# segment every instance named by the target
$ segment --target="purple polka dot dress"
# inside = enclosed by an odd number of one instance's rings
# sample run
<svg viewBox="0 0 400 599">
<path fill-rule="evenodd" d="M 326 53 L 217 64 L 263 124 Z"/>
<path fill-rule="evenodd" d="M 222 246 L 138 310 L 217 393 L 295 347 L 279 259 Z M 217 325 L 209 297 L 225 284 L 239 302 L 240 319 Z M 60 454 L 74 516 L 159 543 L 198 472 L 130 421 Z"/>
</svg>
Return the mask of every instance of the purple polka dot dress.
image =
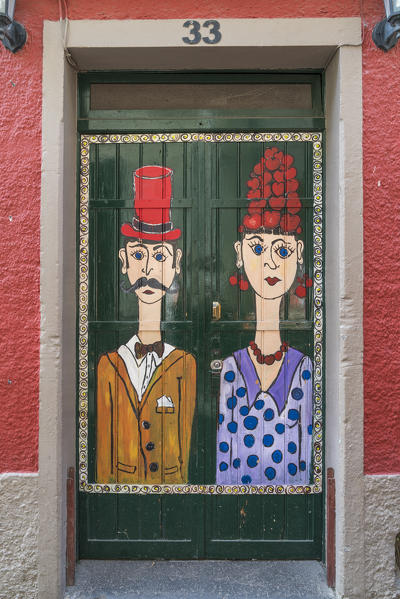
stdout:
<svg viewBox="0 0 400 599">
<path fill-rule="evenodd" d="M 248 484 L 263 485 L 310 484 L 312 445 L 312 364 L 311 359 L 290 346 L 283 359 L 280 370 L 275 380 L 266 392 L 261 390 L 257 374 L 246 347 L 225 359 L 221 373 L 217 439 L 216 483 L 225 485 Z"/>
</svg>

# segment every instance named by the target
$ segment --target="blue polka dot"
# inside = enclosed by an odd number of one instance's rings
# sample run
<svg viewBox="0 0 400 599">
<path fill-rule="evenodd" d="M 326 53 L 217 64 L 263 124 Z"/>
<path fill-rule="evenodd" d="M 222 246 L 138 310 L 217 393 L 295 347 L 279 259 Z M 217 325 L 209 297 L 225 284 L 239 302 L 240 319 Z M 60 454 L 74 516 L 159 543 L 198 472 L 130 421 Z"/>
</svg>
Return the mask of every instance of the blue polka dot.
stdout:
<svg viewBox="0 0 400 599">
<path fill-rule="evenodd" d="M 232 396 L 228 398 L 227 402 L 227 406 L 229 410 L 234 409 L 237 403 L 237 398 L 234 396 Z"/>
<path fill-rule="evenodd" d="M 261 410 L 264 406 L 265 404 L 264 400 L 260 400 L 262 399 L 258 400 L 257 400 L 254 405 L 257 410 Z"/>
<path fill-rule="evenodd" d="M 247 463 L 250 468 L 253 468 L 257 466 L 259 461 L 259 460 L 258 456 L 254 455 L 250 455 L 247 459 Z"/>
<path fill-rule="evenodd" d="M 265 471 L 265 476 L 266 476 L 269 481 L 270 479 L 270 481 L 274 479 L 276 475 L 276 470 L 272 467 L 267 467 Z"/>
<path fill-rule="evenodd" d="M 289 442 L 288 447 L 288 449 L 289 453 L 293 454 L 296 453 L 297 447 L 295 443 L 293 442 Z"/>
<path fill-rule="evenodd" d="M 218 419 L 219 424 L 222 424 L 224 420 L 224 416 L 223 414 L 219 414 Z"/>
<path fill-rule="evenodd" d="M 306 469 L 306 465 L 305 461 L 301 461 L 299 465 L 299 467 L 301 471 L 305 471 Z"/>
<path fill-rule="evenodd" d="M 244 475 L 241 480 L 242 483 L 245 484 L 250 484 L 252 480 L 250 476 L 248 475 Z"/>
<path fill-rule="evenodd" d="M 297 466 L 293 463 L 289 463 L 288 466 L 288 471 L 290 475 L 294 476 L 297 472 Z"/>
<path fill-rule="evenodd" d="M 219 468 L 221 472 L 226 471 L 228 468 L 228 464 L 226 462 L 222 462 L 219 464 Z"/>
<path fill-rule="evenodd" d="M 311 374 L 309 370 L 304 370 L 302 374 L 302 378 L 305 380 L 309 380 L 311 378 Z"/>
<path fill-rule="evenodd" d="M 249 448 L 253 446 L 255 442 L 255 439 L 253 435 L 249 434 L 244 436 L 244 442 L 245 446 Z"/>
<path fill-rule="evenodd" d="M 270 434 L 266 434 L 263 438 L 263 443 L 265 447 L 270 447 L 273 445 L 274 441 L 274 437 Z"/>
<path fill-rule="evenodd" d="M 290 409 L 288 413 L 288 417 L 289 419 L 294 421 L 299 419 L 299 414 L 298 410 L 294 409 Z"/>
<path fill-rule="evenodd" d="M 279 434 L 283 434 L 283 433 L 285 430 L 285 425 L 281 423 L 278 423 L 275 427 L 276 432 Z"/>
<path fill-rule="evenodd" d="M 232 421 L 227 425 L 227 427 L 229 432 L 234 433 L 238 432 L 237 431 L 237 426 L 238 426 L 236 422 Z"/>
<path fill-rule="evenodd" d="M 246 389 L 243 387 L 239 387 L 236 392 L 239 397 L 244 397 L 246 393 Z"/>
<path fill-rule="evenodd" d="M 222 442 L 219 444 L 219 448 L 221 452 L 225 453 L 229 451 L 229 446 L 227 442 Z"/>
<path fill-rule="evenodd" d="M 241 462 L 240 458 L 235 458 L 233 461 L 233 466 L 236 470 L 237 469 L 240 467 Z"/>
<path fill-rule="evenodd" d="M 282 452 L 279 450 L 275 450 L 272 454 L 272 459 L 274 463 L 280 463 L 282 460 Z"/>
<path fill-rule="evenodd" d="M 312 435 L 312 432 L 313 428 L 311 424 L 309 425 L 308 426 L 308 434 L 311 435 Z"/>
<path fill-rule="evenodd" d="M 269 421 L 273 419 L 274 417 L 274 411 L 270 408 L 268 408 L 264 413 L 264 419 L 267 421 Z"/>
<path fill-rule="evenodd" d="M 254 430 L 257 426 L 258 422 L 258 418 L 257 418 L 254 416 L 247 416 L 244 420 L 244 425 L 246 429 L 250 430 Z"/>
<path fill-rule="evenodd" d="M 235 375 L 233 371 L 227 371 L 224 377 L 227 382 L 233 382 L 235 378 Z"/>
<path fill-rule="evenodd" d="M 247 416 L 249 412 L 249 408 L 246 406 L 242 406 L 239 411 L 242 416 Z"/>
<path fill-rule="evenodd" d="M 294 388 L 291 393 L 293 399 L 297 400 L 301 400 L 303 397 L 303 391 L 299 388 Z"/>
</svg>

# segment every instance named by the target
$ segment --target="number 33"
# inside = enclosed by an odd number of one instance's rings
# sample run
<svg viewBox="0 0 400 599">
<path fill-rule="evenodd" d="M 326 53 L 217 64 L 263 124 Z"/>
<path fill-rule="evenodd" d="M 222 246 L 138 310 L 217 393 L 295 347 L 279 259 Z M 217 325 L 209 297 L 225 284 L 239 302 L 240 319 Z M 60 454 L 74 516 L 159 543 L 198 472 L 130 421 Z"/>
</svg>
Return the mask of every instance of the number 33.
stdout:
<svg viewBox="0 0 400 599">
<path fill-rule="evenodd" d="M 198 44 L 202 40 L 207 44 L 217 44 L 221 40 L 222 36 L 220 30 L 220 23 L 215 20 L 208 20 L 203 23 L 202 27 L 208 29 L 208 36 L 203 36 L 200 32 L 201 25 L 198 21 L 188 20 L 182 26 L 189 29 L 189 37 L 187 36 L 182 38 L 183 42 L 187 44 L 194 45 Z"/>
</svg>

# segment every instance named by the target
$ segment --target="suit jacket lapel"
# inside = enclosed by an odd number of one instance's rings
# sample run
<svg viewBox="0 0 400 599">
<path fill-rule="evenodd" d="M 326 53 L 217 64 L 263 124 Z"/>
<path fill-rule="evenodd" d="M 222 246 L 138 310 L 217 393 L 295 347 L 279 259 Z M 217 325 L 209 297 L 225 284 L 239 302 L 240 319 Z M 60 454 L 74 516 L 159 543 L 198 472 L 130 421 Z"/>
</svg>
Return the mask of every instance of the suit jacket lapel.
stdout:
<svg viewBox="0 0 400 599">
<path fill-rule="evenodd" d="M 112 354 L 107 354 L 107 356 L 112 365 L 113 366 L 118 377 L 118 385 L 122 386 L 125 390 L 134 412 L 137 417 L 140 411 L 140 407 L 137 393 L 131 381 L 124 362 L 122 358 L 116 353 Z"/>
<path fill-rule="evenodd" d="M 146 402 L 154 385 L 158 382 L 166 371 L 184 356 L 182 350 L 175 349 L 161 362 L 154 372 L 145 392 L 142 397 L 140 404 L 139 410 L 142 410 L 144 405 Z"/>
</svg>

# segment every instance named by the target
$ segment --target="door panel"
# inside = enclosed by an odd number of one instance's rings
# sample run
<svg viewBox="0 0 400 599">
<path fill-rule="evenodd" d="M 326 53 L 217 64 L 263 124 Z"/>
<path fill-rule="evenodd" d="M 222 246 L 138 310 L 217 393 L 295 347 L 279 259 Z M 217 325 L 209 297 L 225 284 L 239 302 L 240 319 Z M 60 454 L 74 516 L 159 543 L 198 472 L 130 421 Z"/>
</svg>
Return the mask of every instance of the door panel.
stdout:
<svg viewBox="0 0 400 599">
<path fill-rule="evenodd" d="M 247 134 L 251 141 L 223 141 L 223 135 L 193 136 L 186 139 L 177 135 L 151 142 L 151 136 L 83 136 L 82 148 L 80 257 L 79 426 L 80 485 L 79 500 L 79 552 L 81 558 L 110 558 L 321 559 L 322 545 L 321 440 L 320 386 L 315 411 L 314 447 L 319 443 L 313 462 L 313 474 L 305 486 L 281 489 L 273 485 L 244 485 L 239 477 L 228 487 L 216 486 L 217 459 L 216 454 L 220 372 L 211 370 L 210 361 L 225 359 L 254 339 L 256 316 L 254 296 L 251 289 L 245 292 L 230 284 L 229 277 L 236 274 L 234 243 L 240 238 L 238 230 L 248 210 L 248 178 L 270 144 L 293 156 L 300 183 L 302 238 L 304 245 L 304 272 L 313 277 L 314 228 L 313 222 L 316 187 L 315 146 L 321 134 L 298 141 L 279 139 L 272 142 Z M 193 355 L 197 366 L 197 399 L 191 439 L 188 485 L 170 485 L 164 476 L 161 485 L 98 483 L 96 476 L 96 384 L 96 370 L 100 357 L 126 343 L 138 329 L 138 301 L 126 292 L 127 278 L 122 271 L 117 251 L 122 247 L 121 225 L 132 221 L 133 201 L 133 172 L 144 165 L 155 164 L 173 169 L 173 196 L 171 214 L 174 226 L 181 229 L 182 268 L 174 292 L 166 294 L 162 304 L 161 323 L 163 337 L 166 342 Z M 312 292 L 299 298 L 294 287 L 282 299 L 280 310 L 281 339 L 307 356 L 314 357 L 314 303 Z M 221 305 L 221 319 L 213 321 L 212 306 L 215 300 Z M 88 269 L 89 294 L 84 289 Z M 89 234 L 84 219 L 89 214 Z M 90 260 L 85 263 L 87 246 Z M 168 389 L 162 387 L 162 394 L 168 395 Z"/>
<path fill-rule="evenodd" d="M 206 335 L 210 340 L 210 361 L 227 358 L 235 350 L 246 347 L 254 336 L 256 315 L 254 294 L 250 287 L 246 292 L 230 284 L 230 276 L 238 276 L 234 244 L 240 237 L 238 231 L 249 204 L 247 182 L 255 165 L 259 163 L 270 144 L 246 142 L 234 143 L 230 142 L 205 145 L 205 197 L 207 205 L 206 249 L 210 248 L 207 258 L 211 264 L 210 283 L 206 288 L 208 312 Z M 321 495 L 299 495 L 235 496 L 222 495 L 211 499 L 207 512 L 211 509 L 212 517 L 207 521 L 206 538 L 206 556 L 212 558 L 236 558 L 240 556 L 275 559 L 292 556 L 314 558 L 320 555 L 320 528 Z M 313 171 L 309 166 L 312 162 L 312 144 L 293 142 L 272 144 L 284 153 L 293 156 L 300 184 L 302 237 L 305 246 L 303 271 L 312 274 Z M 307 356 L 314 356 L 312 297 L 300 298 L 295 294 L 295 284 L 280 305 L 280 327 L 282 339 Z M 205 395 L 211 397 L 209 423 L 216 422 L 218 415 L 218 402 L 221 374 L 209 368 L 207 378 L 209 392 Z M 207 464 L 210 481 L 218 468 L 215 451 L 209 453 Z M 211 305 L 217 301 L 221 306 L 221 316 L 218 321 L 211 318 Z M 233 440 L 233 452 L 239 451 L 240 438 Z M 241 485 L 239 474 L 233 470 L 234 484 Z"/>
<path fill-rule="evenodd" d="M 195 275 L 198 249 L 196 234 L 198 227 L 198 192 L 192 164 L 197 164 L 198 147 L 193 144 L 136 144 L 96 143 L 90 145 L 89 210 L 89 273 L 88 338 L 89 364 L 88 377 L 89 397 L 87 418 L 89 439 L 88 448 L 88 481 L 96 481 L 96 366 L 102 354 L 116 349 L 128 340 L 138 328 L 138 303 L 125 291 L 126 277 L 121 272 L 118 250 L 124 244 L 120 232 L 122 224 L 132 220 L 133 171 L 146 164 L 167 165 L 174 170 L 172 220 L 183 232 L 180 242 L 184 257 L 178 292 L 166 295 L 161 314 L 163 334 L 168 343 L 196 354 L 200 353 L 198 337 L 199 319 L 199 304 L 194 299 L 198 294 L 198 281 Z M 82 557 L 181 557 L 192 558 L 200 556 L 201 532 L 192 514 L 196 513 L 202 522 L 203 500 L 202 496 L 132 495 L 124 492 L 107 494 L 107 488 L 105 493 L 80 493 L 80 553 Z M 200 453 L 193 452 L 194 459 L 190 465 L 192 477 L 198 476 Z M 198 426 L 193 426 L 192 443 L 198 447 Z"/>
</svg>

